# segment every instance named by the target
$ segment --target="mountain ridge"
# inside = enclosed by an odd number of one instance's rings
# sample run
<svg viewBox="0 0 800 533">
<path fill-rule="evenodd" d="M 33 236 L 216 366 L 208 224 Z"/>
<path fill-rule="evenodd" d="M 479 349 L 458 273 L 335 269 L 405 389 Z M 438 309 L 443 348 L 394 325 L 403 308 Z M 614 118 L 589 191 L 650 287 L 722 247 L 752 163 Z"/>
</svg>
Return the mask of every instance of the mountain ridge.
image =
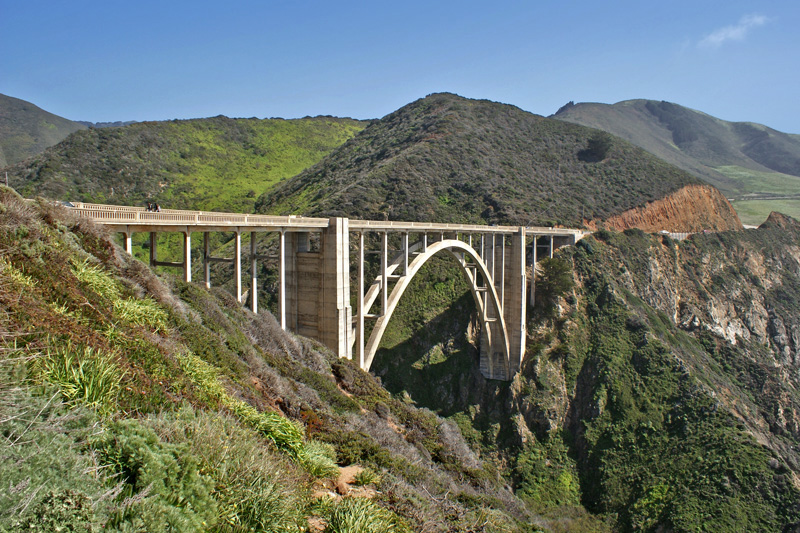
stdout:
<svg viewBox="0 0 800 533">
<path fill-rule="evenodd" d="M 7 168 L 10 184 L 26 196 L 42 195 L 51 199 L 139 205 L 151 200 L 175 208 L 250 212 L 256 197 L 282 180 L 311 165 L 363 127 L 361 121 L 323 116 L 289 120 L 279 119 L 234 119 L 218 116 L 213 118 L 154 122 L 140 122 L 121 127 L 91 128 L 80 131 L 35 157 Z"/>
<path fill-rule="evenodd" d="M 800 138 L 795 134 L 787 134 L 754 122 L 729 122 L 699 111 L 668 102 L 642 99 L 632 99 L 612 104 L 590 103 L 568 103 L 551 116 L 556 119 L 589 126 L 620 136 L 715 186 L 731 199 L 750 202 L 782 195 L 800 199 Z M 768 207 L 759 211 L 759 216 L 749 218 L 749 223 L 760 223 L 770 212 Z M 741 215 L 751 215 L 746 204 L 735 204 Z M 796 208 L 791 214 L 798 214 Z"/>
<path fill-rule="evenodd" d="M 63 118 L 44 110 L 29 102 L 16 98 L 0 94 L 0 168 L 17 163 L 42 151 L 47 148 L 56 144 L 73 132 L 87 128 L 83 124 Z"/>
<path fill-rule="evenodd" d="M 581 225 L 586 221 L 597 224 L 610 217 L 661 198 L 685 186 L 702 182 L 627 142 L 598 131 L 528 113 L 516 107 L 485 100 L 472 100 L 445 92 L 424 97 L 374 122 L 315 166 L 277 186 L 275 190 L 261 196 L 255 205 L 258 212 L 281 214 L 295 213 L 380 219 L 492 223 L 528 225 Z M 725 221 L 727 213 L 709 228 L 726 229 L 738 226 Z"/>
</svg>

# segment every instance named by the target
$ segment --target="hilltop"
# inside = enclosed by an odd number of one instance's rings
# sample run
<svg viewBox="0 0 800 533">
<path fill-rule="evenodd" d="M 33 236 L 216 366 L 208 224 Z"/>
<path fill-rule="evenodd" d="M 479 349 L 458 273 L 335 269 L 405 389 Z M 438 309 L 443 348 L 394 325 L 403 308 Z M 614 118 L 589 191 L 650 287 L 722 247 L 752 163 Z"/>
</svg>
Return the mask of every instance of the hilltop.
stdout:
<svg viewBox="0 0 800 533">
<path fill-rule="evenodd" d="M 256 206 L 258 212 L 348 216 L 374 219 L 580 226 L 602 225 L 605 220 L 662 199 L 688 187 L 705 187 L 698 179 L 619 138 L 592 129 L 534 115 L 513 106 L 482 100 L 472 100 L 449 94 L 434 94 L 412 103 L 373 123 L 314 167 L 308 169 L 260 197 Z M 740 227 L 734 213 L 714 189 L 706 189 L 714 201 L 692 211 L 698 218 L 689 222 L 673 221 L 665 211 L 653 217 L 652 223 L 677 232 Z"/>
<path fill-rule="evenodd" d="M 569 103 L 560 109 L 552 118 L 599 129 L 623 138 L 717 187 L 730 199 L 735 199 L 734 208 L 751 223 L 761 223 L 770 211 L 780 209 L 796 216 L 800 213 L 800 137 L 780 132 L 760 124 L 745 122 L 730 122 L 669 102 L 639 99 L 620 102 L 612 105 L 596 103 Z"/>
<path fill-rule="evenodd" d="M 136 205 L 152 200 L 174 208 L 250 212 L 256 198 L 279 182 L 315 163 L 363 128 L 365 124 L 357 120 L 328 117 L 311 117 L 300 119 L 235 119 L 219 116 L 214 118 L 157 122 L 143 122 L 115 128 L 93 128 L 77 132 L 40 155 L 8 168 L 9 184 L 25 196 L 41 196 L 54 199 Z"/>
<path fill-rule="evenodd" d="M 31 156 L 39 153 L 61 141 L 71 133 L 87 128 L 83 124 L 63 118 L 43 110 L 31 103 L 23 100 L 0 94 L 0 168 L 17 163 Z"/>
</svg>

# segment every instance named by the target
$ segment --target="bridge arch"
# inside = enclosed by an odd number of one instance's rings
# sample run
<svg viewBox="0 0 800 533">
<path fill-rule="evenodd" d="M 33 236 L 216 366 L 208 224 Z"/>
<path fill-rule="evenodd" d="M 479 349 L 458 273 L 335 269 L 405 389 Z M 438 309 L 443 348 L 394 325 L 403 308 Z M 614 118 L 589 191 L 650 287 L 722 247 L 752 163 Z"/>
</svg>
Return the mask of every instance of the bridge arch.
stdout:
<svg viewBox="0 0 800 533">
<path fill-rule="evenodd" d="M 503 313 L 503 307 L 489 269 L 478 252 L 467 243 L 454 239 L 444 239 L 428 245 L 421 252 L 419 243 L 409 248 L 409 252 L 418 252 L 405 271 L 397 280 L 386 300 L 386 307 L 377 319 L 364 349 L 364 358 L 363 369 L 369 370 L 390 320 L 401 298 L 413 279 L 426 262 L 442 251 L 452 256 L 469 282 L 471 292 L 475 301 L 482 326 L 482 341 L 487 353 L 481 353 L 481 358 L 488 358 L 486 365 L 491 378 L 497 368 L 502 376 L 511 375 L 510 340 Z M 380 275 L 364 297 L 365 301 L 364 309 L 368 309 L 375 303 L 382 279 Z M 400 261 L 396 258 L 387 269 L 388 274 L 399 268 Z"/>
</svg>

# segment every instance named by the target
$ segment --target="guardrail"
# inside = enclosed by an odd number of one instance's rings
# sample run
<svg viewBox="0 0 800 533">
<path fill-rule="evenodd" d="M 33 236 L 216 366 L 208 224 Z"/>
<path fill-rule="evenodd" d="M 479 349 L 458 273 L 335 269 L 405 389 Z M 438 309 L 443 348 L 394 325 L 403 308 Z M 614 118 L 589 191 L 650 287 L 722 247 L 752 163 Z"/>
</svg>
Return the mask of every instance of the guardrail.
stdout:
<svg viewBox="0 0 800 533">
<path fill-rule="evenodd" d="M 199 226 L 266 227 L 323 229 L 328 227 L 330 219 L 309 217 L 264 215 L 164 209 L 158 212 L 149 211 L 142 207 L 120 206 L 74 202 L 71 207 L 79 216 L 93 219 L 98 223 L 110 225 L 123 225 L 178 226 L 195 225 Z M 482 233 L 513 234 L 519 231 L 519 226 L 492 226 L 469 224 L 365 220 L 349 219 L 349 227 L 350 231 L 386 231 Z M 585 234 L 581 230 L 544 227 L 527 227 L 526 232 L 539 235 L 574 236 L 577 240 Z"/>
</svg>

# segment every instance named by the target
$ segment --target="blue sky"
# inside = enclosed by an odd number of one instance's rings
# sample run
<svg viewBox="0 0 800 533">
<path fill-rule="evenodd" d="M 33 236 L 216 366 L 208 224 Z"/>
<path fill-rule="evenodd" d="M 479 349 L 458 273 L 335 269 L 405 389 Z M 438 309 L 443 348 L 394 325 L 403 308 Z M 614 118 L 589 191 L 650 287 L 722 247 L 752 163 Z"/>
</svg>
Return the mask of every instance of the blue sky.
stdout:
<svg viewBox="0 0 800 533">
<path fill-rule="evenodd" d="M 430 93 L 443 91 L 508 103 L 537 114 L 550 115 L 568 101 L 613 103 L 632 98 L 667 100 L 728 120 L 759 122 L 785 132 L 800 133 L 800 4 L 797 0 L 721 1 L 620 1 L 546 0 L 477 2 L 469 0 L 383 2 L 329 1 L 263 1 L 103 0 L 0 0 L 0 93 L 27 100 L 48 111 L 70 119 L 94 121 L 161 120 L 215 116 L 292 118 L 318 114 L 375 119 Z"/>
</svg>

